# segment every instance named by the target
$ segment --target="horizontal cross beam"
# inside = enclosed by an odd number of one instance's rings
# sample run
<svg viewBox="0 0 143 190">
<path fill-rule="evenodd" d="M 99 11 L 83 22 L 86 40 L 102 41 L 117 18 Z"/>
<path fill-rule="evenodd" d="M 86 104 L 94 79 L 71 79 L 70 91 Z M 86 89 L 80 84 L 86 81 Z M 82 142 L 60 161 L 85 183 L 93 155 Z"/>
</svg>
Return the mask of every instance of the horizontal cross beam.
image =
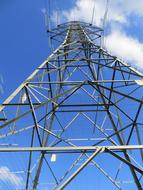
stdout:
<svg viewBox="0 0 143 190">
<path fill-rule="evenodd" d="M 122 145 L 120 146 L 79 146 L 73 147 L 69 146 L 63 147 L 16 147 L 12 148 L 14 147 L 8 148 L 6 147 L 0 148 L 0 152 L 24 152 L 35 151 L 39 151 L 49 153 L 54 153 L 52 152 L 59 153 L 66 153 L 73 152 L 77 153 L 82 152 L 95 152 L 98 148 L 102 149 L 100 148 L 104 149 L 104 152 L 107 152 L 107 150 L 115 151 L 132 150 L 143 149 L 143 145 Z"/>
</svg>

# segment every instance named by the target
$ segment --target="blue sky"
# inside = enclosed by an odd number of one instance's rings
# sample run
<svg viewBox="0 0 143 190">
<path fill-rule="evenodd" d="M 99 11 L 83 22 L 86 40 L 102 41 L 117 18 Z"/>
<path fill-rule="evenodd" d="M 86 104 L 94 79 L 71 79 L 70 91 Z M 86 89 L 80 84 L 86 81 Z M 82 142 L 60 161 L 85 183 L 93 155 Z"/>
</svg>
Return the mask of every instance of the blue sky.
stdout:
<svg viewBox="0 0 143 190">
<path fill-rule="evenodd" d="M 3 84 L 4 93 L 0 94 L 0 103 L 19 85 L 28 77 L 34 69 L 35 69 L 46 59 L 50 52 L 48 45 L 48 39 L 45 28 L 43 11 L 46 9 L 45 4 L 46 0 L 0 0 L 0 50 L 0 73 L 3 77 Z M 110 0 L 105 31 L 106 38 L 104 46 L 111 52 L 127 62 L 142 71 L 143 49 L 143 22 L 142 24 L 143 16 L 143 1 L 141 0 L 121 0 Z M 55 27 L 57 20 L 57 13 L 59 23 L 70 20 L 82 20 L 87 22 L 91 22 L 92 12 L 94 4 L 94 0 L 51 0 L 51 24 Z M 96 0 L 95 9 L 95 14 L 93 23 L 99 26 L 102 26 L 102 19 L 105 11 L 106 1 L 104 0 Z M 1 168 L 1 171 L 9 172 L 7 168 Z M 76 180 L 76 184 L 81 185 Z M 85 173 L 81 174 L 83 178 Z"/>
<path fill-rule="evenodd" d="M 32 0 L 34 1 L 12 0 L 14 1 L 5 0 L 0 2 L 0 22 L 1 26 L 0 45 L 1 58 L 0 69 L 0 73 L 2 74 L 4 82 L 4 94 L 4 98 L 22 82 L 48 55 L 48 49 L 47 36 L 44 24 L 44 19 L 41 10 L 44 6 L 44 1 Z"/>
<path fill-rule="evenodd" d="M 47 9 L 46 2 L 48 5 L 48 0 L 33 0 L 29 1 L 17 0 L 0 0 L 0 22 L 1 26 L 0 45 L 1 59 L 0 68 L 0 72 L 3 77 L 4 85 L 3 83 L 4 94 L 1 94 L 1 102 L 41 63 L 48 55 L 49 50 L 47 36 L 44 23 L 43 9 Z M 116 0 L 117 1 L 110 0 L 109 5 L 105 33 L 107 37 L 105 41 L 105 47 L 114 54 L 127 61 L 139 69 L 142 69 L 143 47 L 143 26 L 142 22 L 143 16 L 143 4 L 142 0 L 132 0 L 131 4 L 130 1 Z M 51 3 L 51 20 L 52 24 L 56 24 L 57 20 L 57 13 L 58 15 L 58 22 L 61 22 L 74 19 L 77 20 L 83 20 L 91 23 L 92 12 L 94 4 L 94 0 L 69 0 L 71 1 L 63 0 L 53 0 Z M 95 6 L 94 24 L 102 26 L 102 20 L 105 10 L 106 0 L 97 0 Z"/>
</svg>

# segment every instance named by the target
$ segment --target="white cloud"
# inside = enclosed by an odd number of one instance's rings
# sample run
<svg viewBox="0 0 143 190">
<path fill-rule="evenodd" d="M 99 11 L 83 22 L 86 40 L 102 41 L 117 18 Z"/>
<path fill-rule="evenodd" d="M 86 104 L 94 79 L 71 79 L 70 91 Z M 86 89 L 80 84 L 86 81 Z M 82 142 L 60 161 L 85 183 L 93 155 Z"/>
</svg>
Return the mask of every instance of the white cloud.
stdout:
<svg viewBox="0 0 143 190">
<path fill-rule="evenodd" d="M 106 48 L 114 54 L 120 58 L 122 58 L 126 61 L 136 65 L 141 68 L 143 67 L 143 44 L 141 43 L 136 39 L 126 35 L 123 31 L 119 30 L 113 30 L 106 38 Z"/>
<path fill-rule="evenodd" d="M 133 1 L 129 0 L 124 0 L 126 1 L 121 0 L 117 0 L 120 4 L 119 9 L 122 9 L 124 13 L 124 14 L 128 15 L 131 14 L 135 14 L 139 16 L 143 16 L 143 1 L 141 0 L 131 0 Z M 111 0 L 111 4 L 113 1 Z"/>
<path fill-rule="evenodd" d="M 102 21 L 105 10 L 107 0 L 76 0 L 75 6 L 70 9 L 71 10 L 66 11 L 62 11 L 61 15 L 60 15 L 65 21 L 65 19 L 70 20 L 80 20 L 88 22 L 91 22 L 92 15 L 94 4 L 95 1 L 95 9 L 94 24 L 101 26 Z M 109 0 L 109 3 L 108 20 L 110 23 L 112 21 L 122 23 L 127 23 L 128 21 L 128 16 L 131 16 L 129 15 L 134 14 L 138 16 L 143 16 L 143 1 L 141 0 L 117 0 Z"/>
<path fill-rule="evenodd" d="M 62 10 L 61 12 L 53 11 L 53 14 L 51 18 L 54 23 L 56 23 L 57 17 L 57 13 L 60 22 L 64 22 L 74 20 L 78 20 L 87 22 L 91 23 L 93 11 L 94 4 L 95 2 L 95 7 L 93 24 L 97 25 L 98 26 L 102 26 L 104 14 L 105 14 L 105 11 L 107 0 L 76 0 L 75 3 L 75 5 L 67 10 Z M 107 18 L 108 23 L 112 23 L 125 24 L 130 24 L 131 20 L 128 18 L 132 15 L 143 17 L 143 0 L 109 0 L 109 2 Z"/>
<path fill-rule="evenodd" d="M 19 188 L 20 189 L 21 188 L 23 184 L 23 180 L 22 177 L 21 177 L 14 173 L 12 173 L 8 167 L 3 166 L 1 167 L 0 168 L 0 180 L 10 182 L 15 188 Z"/>
<path fill-rule="evenodd" d="M 77 0 L 74 7 L 67 11 L 62 11 L 61 15 L 61 20 L 69 20 L 67 21 L 74 20 L 79 20 L 91 23 L 93 8 L 94 4 L 94 0 Z M 105 0 L 99 0 L 101 1 L 97 1 L 95 5 L 94 24 L 95 22 L 97 26 L 101 25 L 102 20 L 104 12 L 105 4 Z"/>
<path fill-rule="evenodd" d="M 125 31 L 125 27 L 123 26 L 132 25 L 132 20 L 128 17 L 132 16 L 136 19 L 136 16 L 143 17 L 143 0 L 109 0 L 108 17 L 107 15 L 108 24 L 110 24 L 110 33 L 106 38 L 106 45 L 107 49 L 124 60 L 141 68 L 143 66 L 142 62 L 143 58 L 143 44 L 139 42 L 139 40 L 138 39 L 131 36 L 128 36 Z M 62 23 L 64 21 L 76 20 L 83 21 L 91 23 L 92 14 L 93 10 L 94 3 L 95 1 L 95 7 L 94 24 L 98 26 L 102 26 L 103 18 L 104 12 L 105 14 L 105 9 L 107 0 L 76 0 L 75 5 L 75 6 L 68 10 L 63 10 L 60 15 Z"/>
</svg>

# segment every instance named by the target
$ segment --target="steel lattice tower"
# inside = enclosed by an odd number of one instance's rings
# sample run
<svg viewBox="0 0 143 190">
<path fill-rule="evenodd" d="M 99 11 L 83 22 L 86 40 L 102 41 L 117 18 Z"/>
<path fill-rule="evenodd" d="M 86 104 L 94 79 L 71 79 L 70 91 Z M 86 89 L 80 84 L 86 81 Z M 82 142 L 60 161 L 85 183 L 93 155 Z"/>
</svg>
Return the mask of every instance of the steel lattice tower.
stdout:
<svg viewBox="0 0 143 190">
<path fill-rule="evenodd" d="M 142 165 L 143 161 L 143 147 L 142 143 L 143 135 L 142 103 L 143 89 L 143 75 L 135 69 L 109 53 L 104 49 L 100 45 L 102 29 L 87 23 L 74 21 L 59 25 L 58 27 L 50 31 L 51 40 L 55 40 L 55 44 L 60 44 L 58 48 L 18 87 L 0 107 L 0 143 L 4 145 L 0 149 L 0 155 L 1 165 L 8 166 L 14 165 L 10 171 L 22 171 L 16 175 L 19 175 L 24 189 L 28 190 L 39 189 L 55 189 L 59 190 L 64 189 L 85 190 L 102 189 L 120 189 L 141 190 L 143 185 L 143 169 Z"/>
</svg>

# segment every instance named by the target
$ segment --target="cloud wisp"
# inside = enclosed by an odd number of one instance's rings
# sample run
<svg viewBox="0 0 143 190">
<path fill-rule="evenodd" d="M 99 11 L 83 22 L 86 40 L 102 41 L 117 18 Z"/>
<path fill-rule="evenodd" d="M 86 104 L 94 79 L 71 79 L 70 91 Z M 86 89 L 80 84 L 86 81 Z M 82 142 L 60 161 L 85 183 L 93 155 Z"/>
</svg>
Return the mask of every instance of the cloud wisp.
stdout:
<svg viewBox="0 0 143 190">
<path fill-rule="evenodd" d="M 0 169 L 0 180 L 11 183 L 14 187 L 20 189 L 23 185 L 23 181 L 22 177 L 21 177 L 16 174 L 12 172 L 11 172 L 9 168 L 5 166 L 1 166 Z"/>
</svg>

